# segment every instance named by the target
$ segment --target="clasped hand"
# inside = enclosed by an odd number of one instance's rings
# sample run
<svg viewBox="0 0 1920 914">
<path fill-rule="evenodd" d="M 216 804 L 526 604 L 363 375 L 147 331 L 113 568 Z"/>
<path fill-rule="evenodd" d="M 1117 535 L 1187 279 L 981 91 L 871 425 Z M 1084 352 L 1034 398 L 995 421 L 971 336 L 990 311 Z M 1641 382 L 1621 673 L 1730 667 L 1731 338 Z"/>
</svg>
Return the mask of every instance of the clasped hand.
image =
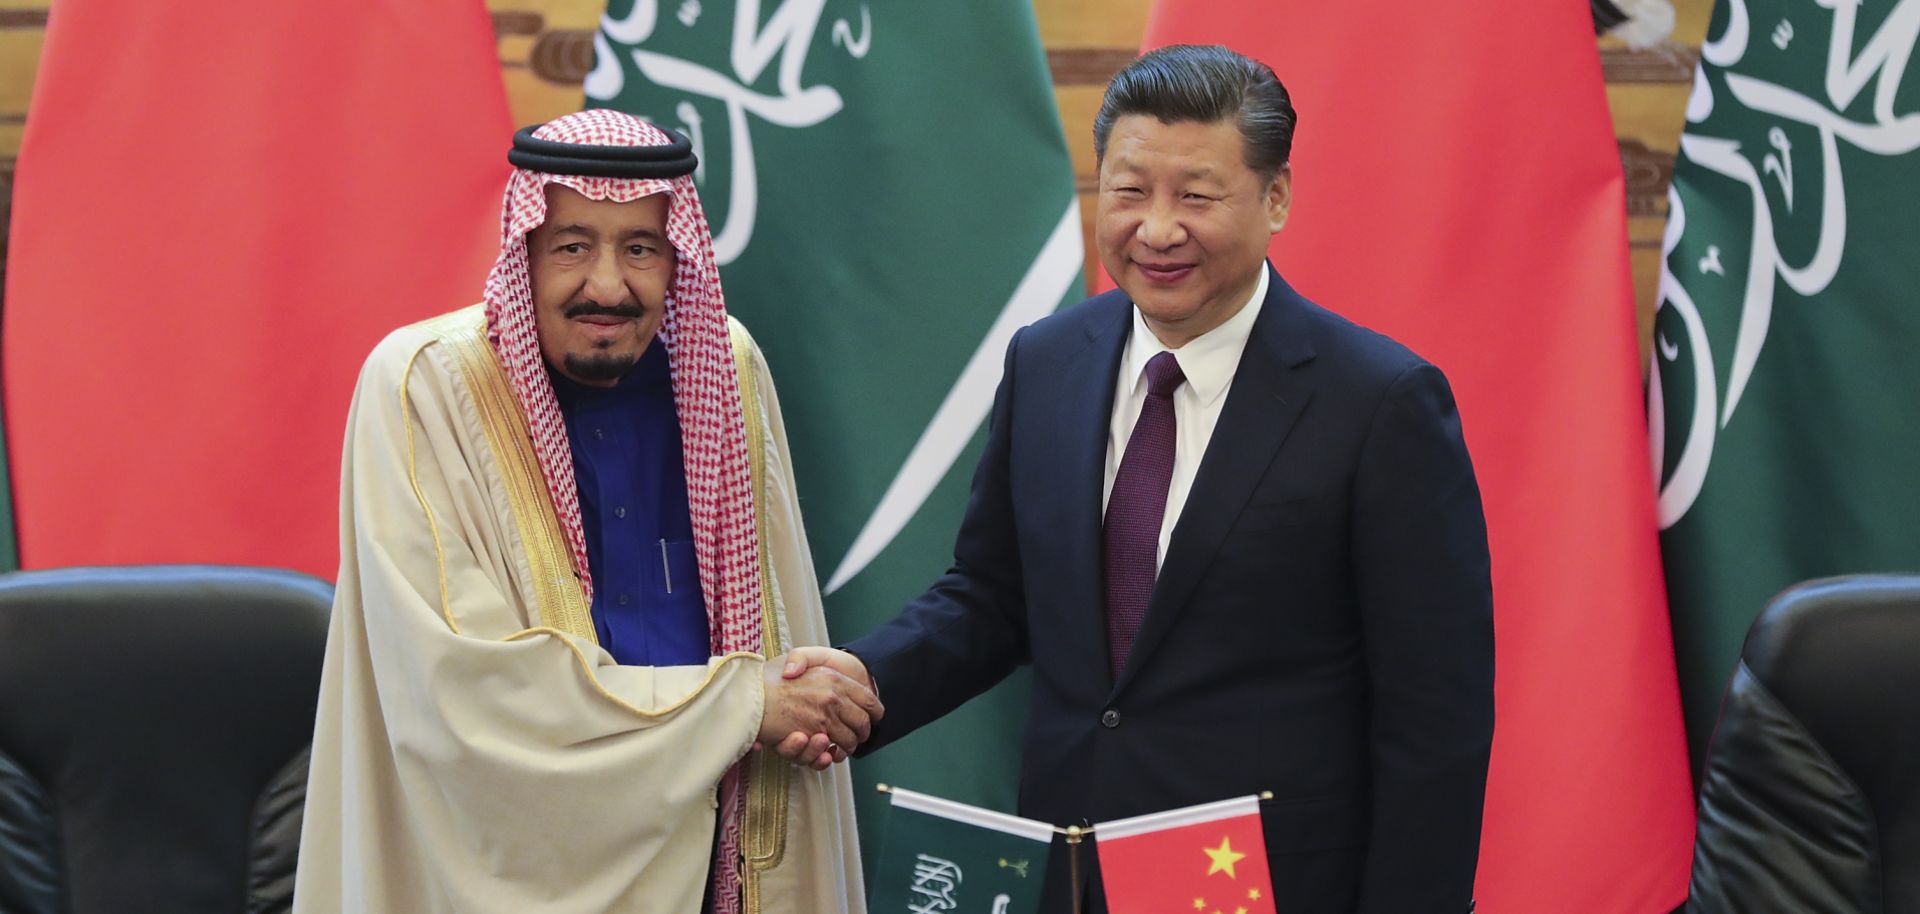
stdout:
<svg viewBox="0 0 1920 914">
<path fill-rule="evenodd" d="M 801 647 L 766 664 L 763 718 L 756 747 L 770 747 L 790 762 L 820 770 L 848 757 L 871 733 L 872 724 L 884 716 L 884 708 L 873 691 L 871 679 L 862 662 L 852 655 L 829 647 Z"/>
</svg>

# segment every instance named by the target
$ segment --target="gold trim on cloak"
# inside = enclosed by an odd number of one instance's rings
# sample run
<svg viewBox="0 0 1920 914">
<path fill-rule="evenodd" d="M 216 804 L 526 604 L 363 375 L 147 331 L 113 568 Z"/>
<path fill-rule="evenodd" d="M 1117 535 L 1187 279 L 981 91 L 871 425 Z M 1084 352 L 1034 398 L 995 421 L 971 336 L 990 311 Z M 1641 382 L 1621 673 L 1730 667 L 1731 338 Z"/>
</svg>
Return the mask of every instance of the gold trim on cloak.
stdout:
<svg viewBox="0 0 1920 914">
<path fill-rule="evenodd" d="M 523 411 L 487 335 L 484 305 L 477 304 L 422 323 L 451 354 L 471 393 L 490 444 L 494 450 L 522 542 L 526 548 L 541 627 L 554 629 L 597 644 L 597 631 L 541 467 L 537 458 Z"/>
<path fill-rule="evenodd" d="M 528 555 L 541 626 L 510 636 L 510 641 L 548 628 L 597 644 L 596 630 L 528 431 L 524 414 L 487 337 L 484 305 L 474 305 L 420 324 L 448 349 L 469 389 L 500 468 L 518 530 Z M 780 865 L 785 853 L 792 767 L 774 752 L 759 752 L 748 757 L 746 814 L 742 829 L 742 897 L 744 914 L 762 914 L 759 875 Z M 743 327 L 729 316 L 728 322 L 748 443 L 761 581 L 762 648 L 769 659 L 789 650 L 776 599 L 767 530 L 766 449 L 769 445 L 758 394 L 752 340 Z M 449 624 L 456 630 L 442 583 L 442 600 Z"/>
<path fill-rule="evenodd" d="M 742 832 L 742 901 L 745 914 L 760 914 L 762 908 L 759 875 L 780 865 L 785 853 L 792 766 L 772 750 L 751 754 L 746 775 L 748 794 Z M 766 449 L 769 445 L 758 392 L 753 343 L 745 328 L 729 315 L 728 323 L 747 434 L 761 580 L 762 648 L 769 660 L 790 650 L 777 607 L 768 536 Z"/>
<path fill-rule="evenodd" d="M 549 596 L 561 604 L 558 611 L 541 607 L 541 623 L 499 639 L 504 644 L 539 635 L 562 636 L 572 634 L 591 643 L 597 643 L 589 606 L 584 611 L 586 620 L 571 630 L 547 624 L 548 619 L 566 614 L 569 597 L 585 608 L 585 596 L 571 572 L 571 553 L 565 549 L 543 476 L 530 475 L 537 466 L 528 443 L 511 463 L 496 433 L 511 436 L 516 427 L 524 434 L 524 421 L 516 406 L 509 416 L 483 416 L 509 489 L 523 499 L 532 499 L 531 507 L 515 503 L 516 525 L 521 525 L 528 516 L 552 518 L 541 554 L 530 555 L 530 566 L 548 568 Z M 420 326 L 457 356 L 458 367 L 482 414 L 518 400 L 500 400 L 500 392 L 509 388 L 485 335 L 483 306 L 478 305 L 421 322 Z M 409 356 L 398 391 L 406 430 L 406 450 L 409 480 L 429 526 L 436 554 L 441 612 L 451 631 L 461 633 L 451 609 L 444 549 L 437 519 L 419 486 L 409 383 L 415 362 L 426 349 L 424 345 Z M 738 659 L 765 659 L 755 652 L 733 652 L 720 657 L 723 663 L 711 666 L 702 681 L 687 695 L 671 705 L 651 709 L 638 707 L 607 689 L 594 674 L 594 664 L 577 641 L 561 638 L 573 653 L 585 677 L 601 696 L 642 719 L 656 719 L 676 712 L 697 698 L 712 682 L 726 663 Z M 540 524 L 533 531 L 519 527 L 531 554 Z M 477 335 L 479 351 L 471 348 Z M 477 334 L 470 325 L 481 322 Z M 483 399 L 482 390 L 494 394 Z"/>
</svg>

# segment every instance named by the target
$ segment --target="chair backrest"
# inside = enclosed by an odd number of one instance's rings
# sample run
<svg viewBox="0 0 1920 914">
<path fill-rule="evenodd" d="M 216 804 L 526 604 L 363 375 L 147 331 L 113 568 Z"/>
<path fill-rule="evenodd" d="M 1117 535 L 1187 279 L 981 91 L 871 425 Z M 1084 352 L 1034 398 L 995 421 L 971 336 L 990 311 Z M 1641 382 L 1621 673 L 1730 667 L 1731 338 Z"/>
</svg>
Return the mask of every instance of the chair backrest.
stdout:
<svg viewBox="0 0 1920 914">
<path fill-rule="evenodd" d="M 1725 698 L 1705 763 L 1689 914 L 1920 914 L 1920 577 L 1875 576 L 1831 579 L 1802 584 L 1778 597 L 1753 624 Z"/>
<path fill-rule="evenodd" d="M 331 599 L 330 585 L 294 572 L 236 567 L 152 566 L 37 571 L 0 576 L 0 911 L 21 914 L 105 914 L 136 911 L 211 914 L 284 910 L 289 906 L 312 730 Z"/>
</svg>

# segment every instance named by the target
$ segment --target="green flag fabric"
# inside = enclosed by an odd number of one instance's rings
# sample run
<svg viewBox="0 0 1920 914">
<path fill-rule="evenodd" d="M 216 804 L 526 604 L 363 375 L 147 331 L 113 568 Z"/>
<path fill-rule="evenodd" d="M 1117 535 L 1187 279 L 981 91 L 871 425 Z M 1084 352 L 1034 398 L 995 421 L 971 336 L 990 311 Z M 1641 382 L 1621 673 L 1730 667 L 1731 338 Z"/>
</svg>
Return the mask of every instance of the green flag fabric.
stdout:
<svg viewBox="0 0 1920 914">
<path fill-rule="evenodd" d="M 1912 214 L 1920 205 L 1920 76 L 1909 66 L 1920 24 L 1920 2 L 1810 4 L 1785 0 L 1720 0 L 1702 54 L 1675 171 L 1649 391 L 1654 464 L 1661 477 L 1659 511 L 1679 669 L 1697 765 L 1748 626 L 1772 595 L 1801 580 L 1847 573 L 1920 570 L 1920 319 L 1920 242 Z"/>
<path fill-rule="evenodd" d="M 753 330 L 777 383 L 809 536 L 835 639 L 849 640 L 891 617 L 946 570 L 1007 342 L 1015 330 L 1081 297 L 1083 248 L 1072 173 L 1032 8 L 1025 0 L 883 5 L 834 0 L 656 2 L 612 0 L 596 39 L 596 64 L 585 82 L 588 103 L 632 112 L 690 136 L 701 163 L 695 175 L 711 225 L 729 309 Z M 1011 811 L 1017 784 L 1018 724 L 1025 714 L 1025 673 L 855 768 L 859 784 L 909 779 L 968 803 Z M 881 797 L 862 789 L 863 816 L 871 823 Z"/>
<path fill-rule="evenodd" d="M 1049 824 L 986 810 L 895 787 L 878 864 L 869 868 L 868 908 L 873 911 L 976 912 L 983 914 L 1031 914 L 1038 911 L 1053 835 Z"/>
</svg>

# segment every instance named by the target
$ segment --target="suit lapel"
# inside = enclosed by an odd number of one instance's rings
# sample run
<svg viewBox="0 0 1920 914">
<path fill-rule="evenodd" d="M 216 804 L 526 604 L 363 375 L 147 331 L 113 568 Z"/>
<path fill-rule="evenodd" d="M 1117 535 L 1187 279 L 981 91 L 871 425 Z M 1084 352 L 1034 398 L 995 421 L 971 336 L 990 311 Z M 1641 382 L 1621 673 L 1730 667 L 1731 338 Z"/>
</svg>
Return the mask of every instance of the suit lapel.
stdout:
<svg viewBox="0 0 1920 914">
<path fill-rule="evenodd" d="M 1313 395 L 1304 372 L 1295 370 L 1315 355 L 1305 327 L 1305 304 L 1269 266 L 1269 291 L 1253 328 L 1219 418 L 1172 536 L 1141 629 L 1113 691 L 1123 689 L 1174 625 L 1223 540 Z"/>
<path fill-rule="evenodd" d="M 1049 491 L 1061 493 L 1059 515 L 1050 519 L 1054 529 L 1061 531 L 1065 542 L 1065 565 L 1048 573 L 1059 574 L 1072 604 L 1056 608 L 1073 628 L 1069 643 L 1088 645 L 1087 657 L 1097 659 L 1097 667 L 1104 675 L 1108 667 L 1102 548 L 1102 505 L 1107 440 L 1117 375 L 1131 320 L 1131 305 L 1122 297 L 1114 305 L 1090 316 L 1085 325 L 1085 345 L 1060 363 L 1060 371 L 1054 375 L 1057 393 L 1050 395 L 1057 408 L 1047 431 L 1052 444 L 1044 453 L 1056 454 Z"/>
</svg>

